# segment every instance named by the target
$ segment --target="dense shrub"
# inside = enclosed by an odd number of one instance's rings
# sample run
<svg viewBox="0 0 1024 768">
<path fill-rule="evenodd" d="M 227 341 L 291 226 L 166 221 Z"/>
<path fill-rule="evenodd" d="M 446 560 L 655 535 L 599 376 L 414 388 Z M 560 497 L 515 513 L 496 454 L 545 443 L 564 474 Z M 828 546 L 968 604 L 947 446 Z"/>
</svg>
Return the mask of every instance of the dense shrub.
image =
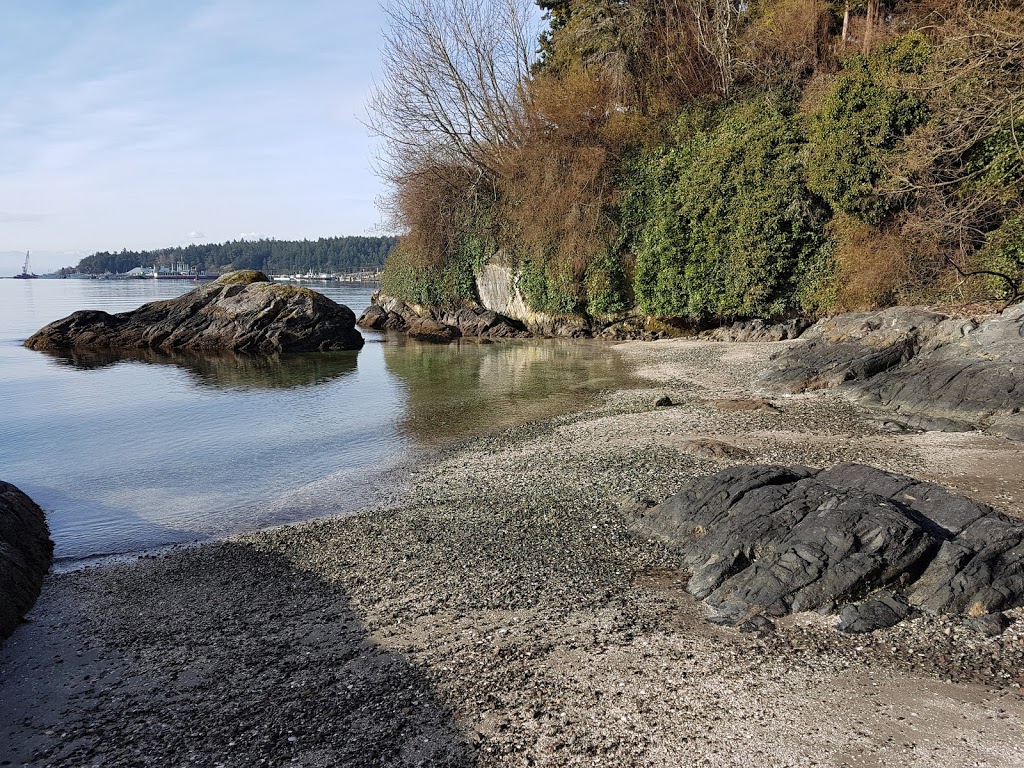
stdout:
<svg viewBox="0 0 1024 768">
<path fill-rule="evenodd" d="M 532 311 L 553 314 L 564 314 L 576 312 L 582 309 L 582 303 L 579 284 L 572 275 L 563 271 L 550 253 L 542 256 L 534 256 L 522 260 L 519 269 L 519 289 Z"/>
<path fill-rule="evenodd" d="M 436 76 L 410 80 L 428 94 L 450 94 L 427 102 L 420 113 L 415 99 L 392 102 L 396 113 L 436 128 L 395 133 L 390 174 L 395 229 L 403 230 L 402 250 L 387 263 L 385 289 L 413 301 L 447 303 L 474 298 L 474 272 L 495 252 L 520 273 L 519 287 L 533 311 L 610 317 L 632 309 L 666 318 L 692 319 L 812 314 L 899 302 L 943 302 L 1012 293 L 1024 276 L 1024 126 L 1018 106 L 1024 98 L 1024 36 L 1018 1 L 890 3 L 883 15 L 865 14 L 866 6 L 794 0 L 760 0 L 756 3 L 663 3 L 656 0 L 538 0 L 551 26 L 541 38 L 541 59 L 519 78 L 499 78 L 497 107 L 461 113 L 479 81 L 512 47 L 480 48 L 454 60 L 439 40 L 466 54 L 465 35 L 483 21 L 491 25 L 473 40 L 522 44 L 487 0 L 478 16 L 470 0 L 391 0 L 401 7 L 454 12 L 415 19 L 464 19 L 470 26 L 446 24 L 422 51 Z M 436 90 L 435 79 L 456 90 Z"/>
<path fill-rule="evenodd" d="M 595 258 L 588 266 L 584 282 L 587 298 L 586 312 L 592 316 L 610 316 L 627 310 L 631 305 L 628 281 L 625 266 L 610 248 Z"/>
<path fill-rule="evenodd" d="M 478 235 L 467 234 L 463 236 L 457 249 L 437 263 L 424 261 L 421 255 L 415 251 L 399 245 L 388 258 L 381 280 L 381 288 L 384 293 L 412 303 L 448 306 L 477 299 L 475 277 L 493 250 L 493 245 Z"/>
<path fill-rule="evenodd" d="M 923 36 L 913 33 L 896 38 L 867 57 L 856 55 L 846 61 L 844 67 L 811 123 L 810 134 L 812 155 L 808 177 L 810 187 L 835 209 L 876 223 L 904 202 L 898 196 L 881 194 L 880 186 L 886 174 L 888 155 L 897 151 L 900 140 L 927 120 L 928 111 L 924 98 L 907 87 L 926 62 L 931 50 Z"/>
<path fill-rule="evenodd" d="M 622 226 L 637 257 L 633 288 L 640 310 L 655 315 L 694 318 L 784 315 L 804 304 L 819 305 L 825 292 L 820 284 L 829 270 L 821 230 L 827 215 L 804 186 L 801 156 L 803 141 L 793 119 L 768 97 L 711 115 L 703 110 L 686 113 L 677 124 L 673 144 L 638 161 L 628 183 Z M 813 266 L 805 286 L 801 268 Z"/>
</svg>

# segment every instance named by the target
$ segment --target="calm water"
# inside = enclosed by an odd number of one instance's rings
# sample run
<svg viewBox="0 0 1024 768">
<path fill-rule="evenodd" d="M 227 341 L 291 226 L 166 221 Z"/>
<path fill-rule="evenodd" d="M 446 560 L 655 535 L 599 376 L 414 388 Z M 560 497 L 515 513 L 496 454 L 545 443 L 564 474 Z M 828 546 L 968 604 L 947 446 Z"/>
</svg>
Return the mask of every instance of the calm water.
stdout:
<svg viewBox="0 0 1024 768">
<path fill-rule="evenodd" d="M 621 384 L 627 375 L 610 346 L 582 343 L 544 343 L 421 345 L 364 331 L 368 344 L 359 352 L 246 357 L 138 354 L 128 358 L 99 355 L 56 356 L 24 349 L 20 343 L 44 324 L 85 307 L 122 312 L 152 300 L 176 296 L 195 286 L 177 281 L 0 280 L 0 478 L 18 485 L 46 510 L 59 558 L 69 561 L 104 554 L 132 552 L 322 516 L 350 513 L 373 502 L 381 488 L 393 486 L 405 474 L 401 468 L 437 443 L 580 407 L 598 390 Z M 318 289 L 358 312 L 369 303 L 370 286 L 336 285 Z"/>
</svg>

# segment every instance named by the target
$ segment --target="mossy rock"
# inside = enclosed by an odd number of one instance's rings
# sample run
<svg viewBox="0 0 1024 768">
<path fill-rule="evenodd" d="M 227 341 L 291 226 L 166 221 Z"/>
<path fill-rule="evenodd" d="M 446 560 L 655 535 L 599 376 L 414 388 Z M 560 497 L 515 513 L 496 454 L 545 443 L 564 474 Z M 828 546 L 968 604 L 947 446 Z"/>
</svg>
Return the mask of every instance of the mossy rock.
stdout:
<svg viewBox="0 0 1024 768">
<path fill-rule="evenodd" d="M 273 295 L 281 297 L 303 297 L 317 301 L 326 298 L 324 295 L 312 289 L 302 286 L 274 283 L 266 286 L 260 286 L 255 290 L 269 290 L 273 292 Z"/>
<path fill-rule="evenodd" d="M 256 283 L 268 283 L 272 282 L 268 276 L 262 272 L 257 270 L 239 270 L 224 274 L 216 280 L 216 284 L 229 285 L 246 285 Z"/>
</svg>

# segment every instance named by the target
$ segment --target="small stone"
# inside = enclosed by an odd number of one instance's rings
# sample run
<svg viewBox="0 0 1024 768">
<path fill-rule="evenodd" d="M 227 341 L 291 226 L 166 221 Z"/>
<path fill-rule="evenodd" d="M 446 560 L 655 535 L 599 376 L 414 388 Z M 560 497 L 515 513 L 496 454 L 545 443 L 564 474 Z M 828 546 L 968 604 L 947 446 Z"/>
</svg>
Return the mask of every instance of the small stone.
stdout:
<svg viewBox="0 0 1024 768">
<path fill-rule="evenodd" d="M 655 401 L 654 406 L 657 407 L 670 407 L 674 405 L 673 401 L 672 401 L 668 395 L 663 395 Z"/>
<path fill-rule="evenodd" d="M 751 632 L 773 632 L 777 629 L 775 623 L 761 613 L 753 616 L 741 624 L 738 628 L 740 632 L 750 633 Z"/>
<path fill-rule="evenodd" d="M 1005 614 L 1001 613 L 988 613 L 980 616 L 970 617 L 965 620 L 965 624 L 976 631 L 987 636 L 994 637 L 1001 635 L 1009 626 L 1011 622 Z"/>
</svg>

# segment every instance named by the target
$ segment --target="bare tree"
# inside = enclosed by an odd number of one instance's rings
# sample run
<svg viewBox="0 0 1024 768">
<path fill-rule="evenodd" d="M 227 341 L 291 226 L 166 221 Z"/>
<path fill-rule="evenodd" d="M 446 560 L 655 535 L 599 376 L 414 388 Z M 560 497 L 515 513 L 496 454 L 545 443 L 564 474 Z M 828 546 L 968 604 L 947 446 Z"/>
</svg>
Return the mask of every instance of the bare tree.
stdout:
<svg viewBox="0 0 1024 768">
<path fill-rule="evenodd" d="M 540 25 L 539 12 L 530 0 L 389 0 L 385 10 L 389 25 L 384 35 L 382 55 L 383 79 L 369 100 L 369 127 L 384 143 L 377 170 L 388 181 L 398 185 L 411 174 L 457 172 L 461 177 L 495 177 L 504 148 L 516 145 L 521 139 L 526 82 L 535 59 Z"/>
<path fill-rule="evenodd" d="M 728 97 L 731 92 L 734 74 L 734 52 L 735 38 L 739 17 L 739 6 L 735 0 L 688 0 L 693 19 L 698 44 L 716 63 L 720 81 L 719 86 L 722 95 Z"/>
</svg>

